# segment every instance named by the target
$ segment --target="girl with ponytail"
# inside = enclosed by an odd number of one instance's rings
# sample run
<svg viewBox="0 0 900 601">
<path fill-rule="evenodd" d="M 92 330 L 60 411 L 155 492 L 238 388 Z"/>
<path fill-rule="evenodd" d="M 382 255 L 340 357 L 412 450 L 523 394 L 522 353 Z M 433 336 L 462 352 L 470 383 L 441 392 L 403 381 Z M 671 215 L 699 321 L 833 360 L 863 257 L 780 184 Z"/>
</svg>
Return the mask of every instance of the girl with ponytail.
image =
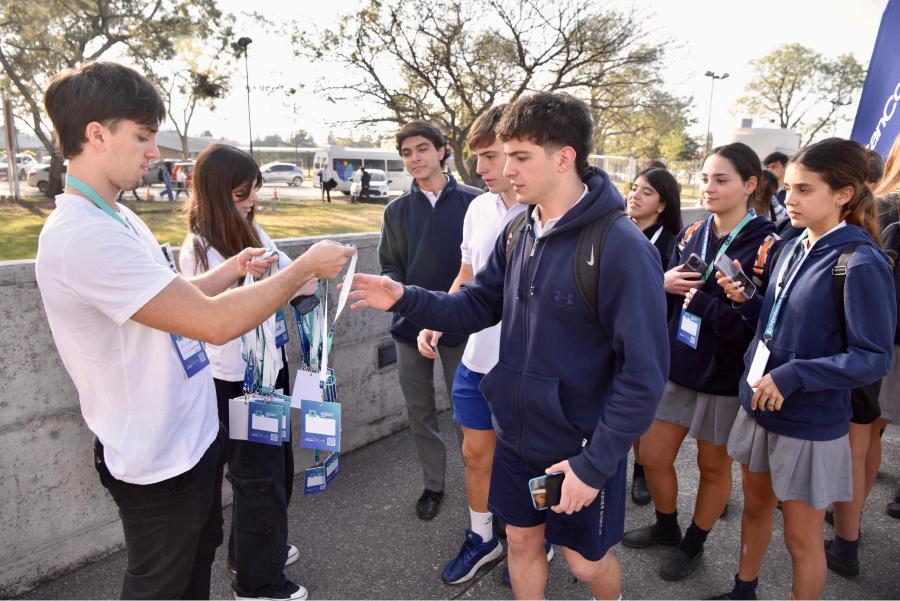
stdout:
<svg viewBox="0 0 900 601">
<path fill-rule="evenodd" d="M 823 544 L 823 521 L 827 504 L 834 503 L 840 522 L 855 523 L 853 541 L 838 537 L 830 543 L 829 554 L 844 558 L 855 556 L 864 469 L 857 470 L 858 453 L 851 453 L 851 390 L 879 381 L 889 370 L 897 315 L 893 276 L 877 243 L 879 236 L 874 198 L 866 185 L 867 165 L 864 148 L 856 142 L 833 138 L 809 146 L 792 159 L 785 172 L 786 206 L 792 225 L 803 230 L 799 237 L 784 244 L 771 272 L 766 289 L 748 300 L 739 286 L 720 274 L 718 280 L 756 334 L 745 355 L 745 371 L 739 382 L 741 408 L 728 441 L 728 453 L 742 465 L 744 500 L 739 569 L 733 590 L 723 598 L 754 598 L 760 566 L 768 546 L 776 504 L 781 500 L 785 542 L 792 559 L 793 575 L 792 598 L 818 599 L 826 579 L 826 556 Z M 860 424 L 860 442 L 868 442 L 868 432 Z"/>
<path fill-rule="evenodd" d="M 691 574 L 701 560 L 706 537 L 726 507 L 731 491 L 731 460 L 724 447 L 739 409 L 738 381 L 743 370 L 742 357 L 753 335 L 713 277 L 715 260 L 722 254 L 750 266 L 762 241 L 775 227 L 766 217 L 757 216 L 752 209 L 762 171 L 757 154 L 745 144 L 736 143 L 716 148 L 704 163 L 700 177 L 701 199 L 709 216 L 679 232 L 664 283 L 669 298 L 670 376 L 650 429 L 639 440 L 638 453 L 656 510 L 656 522 L 625 534 L 622 543 L 629 547 L 676 546 L 660 567 L 660 575 L 667 580 L 680 580 Z M 697 440 L 700 481 L 693 516 L 684 538 L 677 519 L 676 504 L 678 485 L 674 462 L 683 441 L 688 435 Z M 710 266 L 696 268 L 692 254 Z"/>
</svg>

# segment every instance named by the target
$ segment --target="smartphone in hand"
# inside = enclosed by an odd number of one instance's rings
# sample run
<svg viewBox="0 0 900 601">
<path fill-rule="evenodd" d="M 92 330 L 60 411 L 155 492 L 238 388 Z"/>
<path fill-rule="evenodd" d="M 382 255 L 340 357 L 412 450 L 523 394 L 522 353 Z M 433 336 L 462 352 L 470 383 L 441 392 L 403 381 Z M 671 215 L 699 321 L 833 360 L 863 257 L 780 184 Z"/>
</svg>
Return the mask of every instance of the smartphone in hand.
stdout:
<svg viewBox="0 0 900 601">
<path fill-rule="evenodd" d="M 726 254 L 723 254 L 716 260 L 715 265 L 718 270 L 731 279 L 744 287 L 743 293 L 748 300 L 756 294 L 756 287 L 750 278 L 738 267 L 734 263 Z"/>
<path fill-rule="evenodd" d="M 538 510 L 545 510 L 560 503 L 561 497 L 561 487 L 565 475 L 562 471 L 533 478 L 528 483 L 533 505 Z"/>
<path fill-rule="evenodd" d="M 684 264 L 684 266 L 687 270 L 702 274 L 706 272 L 708 268 L 708 264 L 696 253 L 692 253 Z"/>
</svg>

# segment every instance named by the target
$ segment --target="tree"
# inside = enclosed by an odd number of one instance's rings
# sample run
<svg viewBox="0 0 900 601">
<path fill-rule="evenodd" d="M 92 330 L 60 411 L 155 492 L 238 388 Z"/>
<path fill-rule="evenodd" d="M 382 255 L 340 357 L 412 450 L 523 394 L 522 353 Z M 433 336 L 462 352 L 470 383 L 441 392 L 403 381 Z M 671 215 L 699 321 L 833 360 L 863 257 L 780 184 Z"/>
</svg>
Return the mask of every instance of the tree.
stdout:
<svg viewBox="0 0 900 601">
<path fill-rule="evenodd" d="M 168 119 L 174 127 L 181 141 L 183 158 L 190 158 L 189 137 L 189 128 L 196 110 L 201 105 L 214 112 L 216 101 L 225 96 L 229 90 L 235 57 L 241 50 L 234 45 L 234 17 L 218 14 L 217 19 L 206 26 L 204 37 L 180 38 L 176 44 L 177 54 L 170 60 L 161 62 L 150 57 L 140 57 L 145 72 L 156 85 L 165 101 Z"/>
<path fill-rule="evenodd" d="M 353 119 L 353 125 L 400 124 L 419 117 L 437 124 L 448 138 L 454 156 L 466 159 L 465 140 L 474 119 L 492 106 L 534 90 L 565 91 L 586 99 L 599 89 L 598 98 L 615 98 L 615 105 L 629 106 L 628 95 L 616 93 L 635 87 L 623 74 L 642 66 L 649 83 L 658 84 L 663 44 L 649 45 L 637 15 L 601 9 L 591 0 L 437 0 L 386 4 L 378 0 L 371 1 L 355 14 L 337 18 L 338 27 L 313 36 L 297 32 L 294 37 L 296 53 L 313 58 L 335 60 L 353 80 L 345 84 L 326 84 L 320 87 L 334 101 L 350 98 L 366 100 L 380 108 L 378 113 Z M 466 160 L 457 160 L 455 164 L 465 182 L 474 181 Z"/>
<path fill-rule="evenodd" d="M 0 4 L 0 66 L 6 85 L 10 88 L 18 115 L 28 115 L 25 120 L 52 157 L 49 176 L 48 195 L 61 192 L 62 161 L 52 134 L 52 128 L 43 111 L 43 92 L 51 76 L 63 69 L 106 56 L 115 51 L 135 62 L 170 59 L 176 52 L 175 41 L 183 36 L 203 38 L 204 34 L 221 16 L 213 0 L 48 0 L 36 3 L 25 0 L 7 0 Z"/>
<path fill-rule="evenodd" d="M 753 77 L 745 89 L 745 95 L 738 100 L 737 106 L 747 111 L 750 115 L 775 120 L 781 128 L 795 130 L 802 134 L 802 147 L 814 140 L 829 123 L 836 126 L 840 119 L 840 107 L 850 104 L 862 87 L 865 77 L 865 70 L 852 55 L 845 54 L 831 60 L 803 45 L 794 43 L 776 49 L 767 55 L 750 63 L 753 68 Z"/>
<path fill-rule="evenodd" d="M 687 130 L 695 121 L 690 115 L 692 99 L 677 97 L 656 87 L 641 91 L 635 91 L 631 101 L 638 105 L 621 108 L 615 105 L 598 111 L 595 121 L 595 139 L 600 153 L 633 156 L 641 158 L 665 158 L 670 161 L 690 158 L 696 148 L 696 142 L 688 135 Z"/>
<path fill-rule="evenodd" d="M 305 130 L 300 129 L 288 138 L 287 142 L 298 147 L 315 147 L 316 144 L 311 134 Z"/>
</svg>

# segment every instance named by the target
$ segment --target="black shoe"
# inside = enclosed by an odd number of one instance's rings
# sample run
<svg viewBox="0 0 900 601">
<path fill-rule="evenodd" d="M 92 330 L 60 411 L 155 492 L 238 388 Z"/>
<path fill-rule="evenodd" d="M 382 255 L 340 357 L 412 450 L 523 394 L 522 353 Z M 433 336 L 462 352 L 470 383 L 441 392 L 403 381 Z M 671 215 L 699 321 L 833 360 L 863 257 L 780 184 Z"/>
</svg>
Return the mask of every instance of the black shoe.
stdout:
<svg viewBox="0 0 900 601">
<path fill-rule="evenodd" d="M 900 502 L 894 502 L 887 505 L 886 512 L 888 515 L 894 518 L 900 518 Z"/>
<path fill-rule="evenodd" d="M 438 492 L 425 489 L 416 504 L 416 512 L 418 517 L 423 520 L 431 520 L 438 514 L 443 497 L 443 492 Z"/>
<path fill-rule="evenodd" d="M 639 506 L 643 506 L 649 504 L 651 500 L 651 496 L 644 476 L 633 477 L 631 491 L 631 498 L 634 503 Z"/>
<path fill-rule="evenodd" d="M 655 534 L 653 526 L 646 526 L 627 532 L 623 537 L 621 541 L 623 545 L 632 548 L 644 548 L 656 545 L 676 545 L 680 543 L 682 539 L 682 534 L 679 528 L 679 531 L 663 534 Z"/>
<path fill-rule="evenodd" d="M 737 598 L 731 596 L 731 591 L 724 593 L 717 596 L 706 598 L 712 600 L 724 600 L 739 599 Z M 746 597 L 740 598 L 741 599 L 745 599 L 749 601 L 753 601 L 757 599 L 755 592 L 751 595 Z"/>
<path fill-rule="evenodd" d="M 830 550 L 831 539 L 825 541 L 825 551 L 827 566 L 830 570 L 843 577 L 849 579 L 856 578 L 860 572 L 860 568 L 859 561 L 842 557 Z"/>
<path fill-rule="evenodd" d="M 496 515 L 493 515 L 493 527 L 495 534 L 498 538 L 506 539 L 506 523 Z"/>
<path fill-rule="evenodd" d="M 660 569 L 660 575 L 664 580 L 671 581 L 678 581 L 686 578 L 693 573 L 704 553 L 703 547 L 693 558 L 689 557 L 686 552 L 680 548 L 676 548 L 670 554 L 663 563 Z"/>
</svg>

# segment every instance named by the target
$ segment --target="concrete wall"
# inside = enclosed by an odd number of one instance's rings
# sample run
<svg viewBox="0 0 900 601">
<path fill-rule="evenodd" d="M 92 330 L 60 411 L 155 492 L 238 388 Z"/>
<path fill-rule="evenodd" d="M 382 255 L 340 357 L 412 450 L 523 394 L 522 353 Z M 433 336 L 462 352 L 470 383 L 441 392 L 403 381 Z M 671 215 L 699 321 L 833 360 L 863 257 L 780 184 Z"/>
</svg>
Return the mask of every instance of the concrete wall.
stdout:
<svg viewBox="0 0 900 601">
<path fill-rule="evenodd" d="M 0 598 L 8 598 L 44 580 L 123 547 L 121 527 L 114 504 L 99 482 L 92 464 L 92 437 L 81 416 L 76 391 L 62 365 L 51 336 L 35 280 L 33 261 L 0 262 L 0 403 L 0 517 Z M 359 312 L 345 311 L 336 327 L 332 362 L 337 374 L 339 399 L 343 404 L 343 452 L 353 450 L 407 426 L 407 414 L 398 384 L 395 364 L 378 370 L 376 360 L 378 344 L 389 342 L 390 315 L 370 310 Z M 360 250 L 359 272 L 377 273 L 377 234 L 331 236 L 336 240 L 355 243 Z M 295 258 L 319 238 L 279 240 L 279 247 Z M 291 340 L 287 353 L 295 368 L 299 357 L 296 331 L 290 316 Z M 296 448 L 298 473 L 310 465 L 310 452 Z M 436 370 L 437 391 L 444 389 L 440 368 Z M 439 406 L 446 409 L 448 401 L 445 393 L 439 396 Z"/>
<path fill-rule="evenodd" d="M 35 280 L 33 261 L 0 262 L 0 421 L 0 541 L 0 598 L 10 597 L 40 582 L 122 547 L 121 528 L 114 504 L 99 483 L 91 463 L 93 437 L 82 420 L 76 392 L 56 352 Z M 347 309 L 336 326 L 332 362 L 337 374 L 339 399 L 343 404 L 343 452 L 353 450 L 406 427 L 406 410 L 398 384 L 395 364 L 377 369 L 377 346 L 389 341 L 390 315 L 374 311 L 351 312 Z M 356 234 L 330 237 L 338 241 L 357 244 L 360 254 L 358 272 L 375 273 L 378 269 L 376 250 L 378 234 Z M 279 240 L 279 247 L 294 258 L 320 238 Z M 292 335 L 287 354 L 296 368 L 299 351 L 292 316 L 288 318 Z M 440 368 L 435 370 L 439 408 L 449 407 Z M 298 473 L 310 465 L 310 452 L 296 448 Z M 705 216 L 703 209 L 686 209 L 683 213 L 685 225 Z"/>
</svg>

